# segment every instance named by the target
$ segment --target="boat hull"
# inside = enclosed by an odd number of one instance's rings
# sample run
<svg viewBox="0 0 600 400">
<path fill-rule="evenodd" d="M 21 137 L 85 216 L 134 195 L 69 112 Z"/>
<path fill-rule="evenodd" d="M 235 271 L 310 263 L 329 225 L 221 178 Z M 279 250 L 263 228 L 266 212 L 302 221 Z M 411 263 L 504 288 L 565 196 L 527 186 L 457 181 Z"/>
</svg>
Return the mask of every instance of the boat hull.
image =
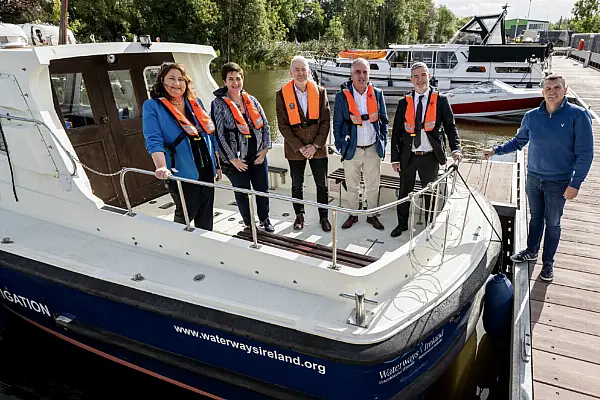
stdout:
<svg viewBox="0 0 600 400">
<path fill-rule="evenodd" d="M 4 307 L 52 334 L 102 356 L 167 381 L 214 398 L 253 399 L 271 398 L 372 399 L 412 398 L 419 395 L 439 376 L 460 350 L 474 327 L 467 323 L 479 317 L 481 300 L 465 302 L 460 311 L 410 348 L 404 349 L 395 357 L 373 363 L 345 362 L 326 357 L 319 357 L 294 350 L 294 340 L 268 343 L 239 333 L 234 324 L 228 330 L 216 328 L 227 326 L 228 315 L 219 316 L 223 321 L 213 320 L 211 324 L 201 325 L 193 323 L 185 304 L 171 305 L 167 299 L 134 289 L 121 287 L 44 264 L 46 272 L 39 274 L 40 268 L 28 269 L 27 265 L 41 263 L 0 252 L 0 298 Z M 250 320 L 237 320 L 239 324 L 253 324 Z M 264 329 L 264 324 L 257 324 L 255 330 Z M 347 385 L 346 382 L 361 382 L 361 385 Z M 197 313 L 203 308 L 195 306 Z"/>
</svg>

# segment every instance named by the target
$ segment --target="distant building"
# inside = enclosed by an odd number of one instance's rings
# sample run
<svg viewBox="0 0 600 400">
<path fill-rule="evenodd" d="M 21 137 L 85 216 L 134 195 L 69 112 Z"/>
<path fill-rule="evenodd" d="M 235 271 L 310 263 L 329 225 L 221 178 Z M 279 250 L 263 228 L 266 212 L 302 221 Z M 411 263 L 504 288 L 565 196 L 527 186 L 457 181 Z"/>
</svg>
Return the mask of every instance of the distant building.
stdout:
<svg viewBox="0 0 600 400">
<path fill-rule="evenodd" d="M 506 34 L 509 38 L 514 40 L 515 38 L 520 36 L 527 30 L 532 30 L 540 32 L 545 31 L 549 29 L 549 21 L 536 20 L 530 19 L 520 18 L 515 19 L 509 19 L 505 20 L 505 28 Z"/>
</svg>

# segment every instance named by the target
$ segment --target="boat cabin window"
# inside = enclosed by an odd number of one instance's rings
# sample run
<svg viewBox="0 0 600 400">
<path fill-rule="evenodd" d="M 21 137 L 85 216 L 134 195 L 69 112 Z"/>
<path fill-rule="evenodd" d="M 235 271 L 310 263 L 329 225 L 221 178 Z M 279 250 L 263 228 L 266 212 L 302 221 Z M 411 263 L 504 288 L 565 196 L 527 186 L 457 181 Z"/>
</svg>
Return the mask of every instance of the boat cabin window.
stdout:
<svg viewBox="0 0 600 400">
<path fill-rule="evenodd" d="M 82 73 L 69 73 L 65 74 L 52 74 L 51 79 L 52 87 L 61 110 L 65 124 L 67 129 L 82 127 L 96 124 L 89 101 L 86 85 Z"/>
<path fill-rule="evenodd" d="M 4 136 L 0 135 L 0 154 L 6 154 L 6 147 L 4 142 L 3 137 Z"/>
<path fill-rule="evenodd" d="M 438 51 L 436 61 L 436 69 L 453 69 L 458 64 L 458 60 L 454 52 Z"/>
<path fill-rule="evenodd" d="M 161 68 L 160 66 L 149 66 L 145 68 L 144 69 L 143 74 L 145 82 L 146 90 L 147 90 L 148 98 L 150 98 L 150 91 L 156 80 Z"/>
<path fill-rule="evenodd" d="M 485 73 L 486 71 L 486 70 L 485 66 L 469 66 L 466 71 L 467 72 Z"/>
<path fill-rule="evenodd" d="M 119 119 L 122 120 L 140 117 L 138 106 L 135 96 L 130 71 L 128 70 L 118 70 L 116 71 L 108 71 L 109 80 L 111 84 L 112 92 L 118 112 Z"/>
<path fill-rule="evenodd" d="M 351 68 L 351 63 L 337 63 L 337 66 L 341 68 Z"/>
<path fill-rule="evenodd" d="M 370 70 L 379 70 L 379 65 L 375 64 L 370 64 Z"/>
<path fill-rule="evenodd" d="M 389 63 L 392 68 L 410 68 L 410 51 L 394 51 L 388 59 Z"/>
<path fill-rule="evenodd" d="M 425 63 L 428 67 L 429 68 L 433 68 L 434 60 L 434 52 L 432 51 L 413 51 L 412 54 L 412 64 L 416 63 L 417 62 L 421 62 Z"/>
<path fill-rule="evenodd" d="M 531 72 L 531 68 L 527 66 L 528 67 L 495 67 L 495 71 L 498 73 L 511 73 L 522 74 L 526 74 Z"/>
</svg>

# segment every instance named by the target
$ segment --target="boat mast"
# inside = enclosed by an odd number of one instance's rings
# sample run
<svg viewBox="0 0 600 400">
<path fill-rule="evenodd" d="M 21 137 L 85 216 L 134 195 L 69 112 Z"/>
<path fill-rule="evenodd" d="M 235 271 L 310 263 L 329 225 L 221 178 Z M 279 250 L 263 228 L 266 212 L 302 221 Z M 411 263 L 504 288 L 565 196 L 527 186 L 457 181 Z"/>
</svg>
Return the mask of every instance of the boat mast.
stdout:
<svg viewBox="0 0 600 400">
<path fill-rule="evenodd" d="M 68 0 L 61 0 L 60 22 L 59 31 L 59 44 L 67 44 L 67 25 L 68 15 L 67 11 L 68 7 Z"/>
</svg>

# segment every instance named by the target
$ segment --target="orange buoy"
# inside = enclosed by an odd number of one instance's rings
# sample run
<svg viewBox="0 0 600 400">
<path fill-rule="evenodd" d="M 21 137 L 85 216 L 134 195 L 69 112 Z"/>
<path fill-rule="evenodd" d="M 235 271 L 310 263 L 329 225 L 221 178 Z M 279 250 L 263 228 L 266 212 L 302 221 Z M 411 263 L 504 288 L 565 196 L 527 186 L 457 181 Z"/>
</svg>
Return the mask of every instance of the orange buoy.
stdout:
<svg viewBox="0 0 600 400">
<path fill-rule="evenodd" d="M 578 47 L 578 51 L 582 51 L 584 48 L 584 39 L 580 39 Z"/>
</svg>

